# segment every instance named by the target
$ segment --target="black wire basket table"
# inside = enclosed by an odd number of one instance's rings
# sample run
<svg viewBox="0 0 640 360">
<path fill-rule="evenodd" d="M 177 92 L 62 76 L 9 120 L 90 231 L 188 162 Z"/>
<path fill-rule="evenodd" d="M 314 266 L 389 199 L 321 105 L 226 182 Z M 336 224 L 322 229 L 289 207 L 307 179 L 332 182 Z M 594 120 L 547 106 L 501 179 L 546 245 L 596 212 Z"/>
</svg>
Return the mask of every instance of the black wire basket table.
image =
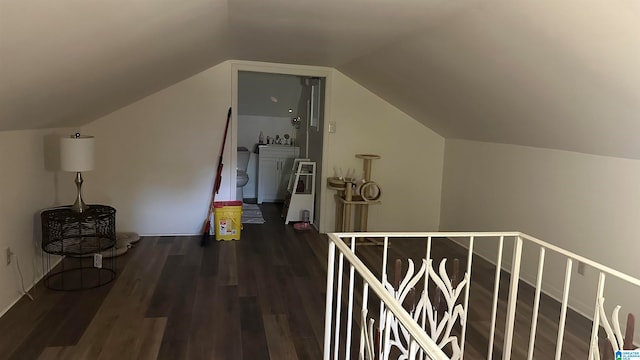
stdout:
<svg viewBox="0 0 640 360">
<path fill-rule="evenodd" d="M 104 285 L 112 281 L 116 276 L 115 252 L 116 239 L 115 222 L 115 209 L 109 206 L 93 204 L 81 213 L 73 210 L 68 206 L 48 209 L 41 212 L 42 232 L 43 269 L 46 274 L 43 282 L 47 288 L 55 290 L 78 290 L 94 288 Z M 65 257 L 51 270 L 52 263 L 58 259 L 55 255 Z"/>
</svg>

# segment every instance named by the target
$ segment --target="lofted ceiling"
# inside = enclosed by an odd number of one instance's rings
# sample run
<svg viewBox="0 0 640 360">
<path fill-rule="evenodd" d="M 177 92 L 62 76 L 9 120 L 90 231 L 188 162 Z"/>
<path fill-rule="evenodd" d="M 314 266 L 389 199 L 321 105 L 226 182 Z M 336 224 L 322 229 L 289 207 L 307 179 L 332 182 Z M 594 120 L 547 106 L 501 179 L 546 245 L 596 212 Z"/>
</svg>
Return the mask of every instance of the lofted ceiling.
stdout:
<svg viewBox="0 0 640 360">
<path fill-rule="evenodd" d="M 640 3 L 634 0 L 321 0 L 187 0 L 56 0 L 0 0 L 0 130 L 60 127 L 86 123 L 226 60 L 236 59 L 330 66 L 344 73 L 446 138 L 457 138 L 569 150 L 593 154 L 640 159 L 640 60 Z"/>
</svg>

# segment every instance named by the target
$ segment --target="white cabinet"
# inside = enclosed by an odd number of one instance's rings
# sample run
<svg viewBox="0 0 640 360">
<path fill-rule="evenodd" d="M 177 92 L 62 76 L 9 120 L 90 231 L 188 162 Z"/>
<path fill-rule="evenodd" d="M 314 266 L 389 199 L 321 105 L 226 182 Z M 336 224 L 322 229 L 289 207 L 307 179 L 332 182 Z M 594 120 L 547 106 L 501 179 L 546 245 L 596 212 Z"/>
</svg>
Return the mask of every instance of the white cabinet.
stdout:
<svg viewBox="0 0 640 360">
<path fill-rule="evenodd" d="M 287 192 L 287 186 L 292 166 L 294 160 L 299 154 L 299 147 L 286 146 L 282 145 L 260 145 L 259 150 L 258 175 L 258 203 L 280 201 L 285 199 Z"/>
<path fill-rule="evenodd" d="M 279 182 L 280 175 L 279 173 L 282 160 L 273 158 L 263 158 L 260 156 L 259 166 L 258 203 L 262 203 L 264 201 L 273 201 L 277 199 L 280 185 Z"/>
</svg>

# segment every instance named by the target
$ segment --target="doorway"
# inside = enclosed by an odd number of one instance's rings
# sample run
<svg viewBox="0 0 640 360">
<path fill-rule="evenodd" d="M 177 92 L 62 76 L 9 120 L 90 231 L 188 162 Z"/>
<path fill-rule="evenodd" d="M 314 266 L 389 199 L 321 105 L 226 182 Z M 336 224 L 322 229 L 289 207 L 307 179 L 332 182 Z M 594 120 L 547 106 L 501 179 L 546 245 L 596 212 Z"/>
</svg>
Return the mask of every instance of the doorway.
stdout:
<svg viewBox="0 0 640 360">
<path fill-rule="evenodd" d="M 234 76 L 235 146 L 239 151 L 248 151 L 250 156 L 245 170 L 249 180 L 241 191 L 243 200 L 247 202 L 280 202 L 286 200 L 294 158 L 305 158 L 316 163 L 315 185 L 312 222 L 317 229 L 321 220 L 322 196 L 323 192 L 322 179 L 322 170 L 324 147 L 325 99 L 326 77 L 316 71 L 307 74 L 299 71 L 288 72 L 286 68 L 275 72 L 270 69 L 246 69 L 238 65 L 233 72 Z M 274 150 L 283 158 L 274 162 L 269 153 Z M 243 155 L 238 151 L 235 164 L 241 165 Z"/>
</svg>

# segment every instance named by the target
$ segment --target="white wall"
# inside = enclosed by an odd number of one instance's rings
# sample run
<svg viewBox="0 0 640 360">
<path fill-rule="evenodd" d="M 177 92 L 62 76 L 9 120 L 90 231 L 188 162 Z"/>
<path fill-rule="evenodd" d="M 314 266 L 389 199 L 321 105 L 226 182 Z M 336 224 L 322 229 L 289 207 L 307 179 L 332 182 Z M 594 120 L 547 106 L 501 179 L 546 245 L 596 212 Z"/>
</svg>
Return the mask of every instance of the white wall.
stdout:
<svg viewBox="0 0 640 360">
<path fill-rule="evenodd" d="M 85 198 L 91 202 L 111 204 L 117 211 L 117 227 L 119 231 L 134 231 L 144 234 L 196 234 L 200 232 L 209 199 L 227 111 L 232 99 L 231 70 L 233 61 L 225 62 L 84 126 L 82 132 L 97 136 L 97 169 L 85 175 Z M 337 71 L 329 69 L 332 80 L 327 82 L 329 111 L 324 121 L 336 121 L 337 133 L 325 135 L 327 170 L 336 166 L 362 168 L 362 161 L 355 158 L 355 153 L 374 153 L 383 156 L 373 164 L 373 178 L 383 189 L 382 205 L 371 206 L 369 224 L 372 230 L 410 229 L 433 230 L 438 229 L 444 145 L 444 139 Z M 231 159 L 232 139 L 237 139 L 238 134 L 230 134 L 225 151 L 222 188 L 216 199 L 226 200 L 235 197 L 235 165 Z M 324 193 L 323 231 L 333 231 L 335 203 L 332 190 Z M 332 170 L 324 176 L 332 176 Z"/>
<path fill-rule="evenodd" d="M 640 278 L 637 256 L 640 252 L 637 227 L 640 216 L 640 161 L 529 147 L 458 140 L 447 140 L 444 173 L 441 220 L 441 230 L 514 230 L 521 231 L 636 277 Z M 597 275 L 594 270 L 587 268 L 584 276 L 578 276 L 574 268 L 571 297 L 573 307 L 584 314 L 592 315 Z M 630 310 L 640 315 L 640 292 L 631 292 L 608 279 L 607 305 L 622 304 L 624 315 Z M 545 288 L 550 294 L 558 297 L 562 288 L 562 276 L 549 275 L 544 278 Z M 537 252 L 527 259 L 524 275 L 530 280 L 534 279 Z M 550 274 L 564 274 L 564 263 L 558 264 L 550 260 Z"/>
<path fill-rule="evenodd" d="M 444 138 L 413 119 L 338 71 L 334 71 L 327 84 L 327 101 L 329 105 L 329 111 L 325 117 L 325 144 L 328 161 L 324 177 L 333 176 L 334 167 L 345 169 L 352 167 L 362 173 L 363 161 L 354 157 L 359 153 L 381 155 L 381 159 L 372 161 L 372 180 L 378 183 L 382 189 L 381 205 L 369 206 L 369 230 L 437 230 L 439 225 L 441 188 L 444 151 Z M 334 191 L 325 191 L 325 206 L 322 210 L 324 231 L 334 231 L 335 215 Z M 328 121 L 336 121 L 336 133 L 328 133 Z"/>
<path fill-rule="evenodd" d="M 231 105 L 230 62 L 224 62 L 205 71 L 106 116 L 85 126 L 82 132 L 96 136 L 97 146 L 96 169 L 85 177 L 85 199 L 115 206 L 117 213 L 117 230 L 122 231 L 134 231 L 144 234 L 199 234 L 206 215 L 223 136 L 227 110 Z M 227 200 L 235 197 L 235 183 L 231 187 L 231 172 L 236 170 L 231 163 L 231 141 L 226 141 L 222 185 L 216 200 Z"/>
<path fill-rule="evenodd" d="M 40 210 L 49 207 L 73 202 L 75 193 L 74 176 L 69 173 L 58 172 L 58 135 L 72 133 L 69 129 L 57 129 L 55 130 L 36 130 L 0 132 L 0 216 L 0 248 L 2 255 L 0 266 L 0 316 L 22 295 L 19 273 L 16 266 L 18 262 L 22 271 L 25 288 L 29 289 L 42 275 L 42 262 L 40 246 L 41 240 L 39 216 Z M 5 250 L 9 246 L 16 256 L 10 266 L 5 265 Z"/>
<path fill-rule="evenodd" d="M 207 208 L 227 110 L 231 103 L 231 62 L 225 62 L 102 118 L 84 127 L 82 132 L 97 136 L 98 149 L 96 170 L 85 176 L 85 198 L 90 201 L 109 204 L 117 209 L 117 226 L 119 231 L 134 231 L 144 234 L 199 234 Z M 371 153 L 381 155 L 382 159 L 374 161 L 372 177 L 383 188 L 382 204 L 370 207 L 369 226 L 370 230 L 434 230 L 438 229 L 444 146 L 444 139 L 337 71 L 331 70 L 332 80 L 327 82 L 329 110 L 324 121 L 336 121 L 337 133 L 325 135 L 327 169 L 353 167 L 362 170 L 362 161 L 355 158 L 356 153 Z M 225 150 L 223 180 L 220 193 L 215 199 L 226 200 L 235 197 L 235 153 L 231 159 L 232 139 L 237 139 L 237 134 L 231 134 Z M 334 191 L 326 191 L 324 195 L 326 206 L 322 209 L 323 221 L 321 231 L 334 231 Z M 333 176 L 331 169 L 325 176 Z"/>
<path fill-rule="evenodd" d="M 249 115 L 238 115 L 238 122 L 237 145 L 246 147 L 253 152 L 254 146 L 258 143 L 260 131 L 262 131 L 265 143 L 267 141 L 267 137 L 273 138 L 277 135 L 284 139 L 284 134 L 288 134 L 290 137 L 289 142 L 294 135 L 294 129 L 291 124 L 291 117 L 278 117 Z"/>
</svg>

